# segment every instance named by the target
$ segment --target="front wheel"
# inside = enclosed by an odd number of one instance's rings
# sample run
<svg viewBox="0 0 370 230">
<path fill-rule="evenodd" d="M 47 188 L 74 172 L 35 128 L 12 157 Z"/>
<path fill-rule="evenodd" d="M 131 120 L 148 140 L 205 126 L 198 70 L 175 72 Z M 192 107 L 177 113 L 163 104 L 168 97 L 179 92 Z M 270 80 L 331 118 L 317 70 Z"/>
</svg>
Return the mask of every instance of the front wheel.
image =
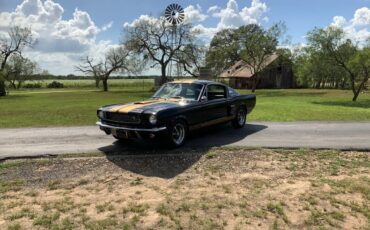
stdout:
<svg viewBox="0 0 370 230">
<path fill-rule="evenodd" d="M 246 112 L 245 108 L 239 108 L 234 119 L 232 120 L 232 124 L 234 128 L 241 128 L 245 126 L 246 120 Z"/>
<path fill-rule="evenodd" d="M 187 123 L 182 120 L 176 120 L 175 122 L 168 127 L 168 139 L 170 144 L 174 147 L 179 147 L 183 145 L 184 144 L 187 137 L 188 131 Z"/>
</svg>

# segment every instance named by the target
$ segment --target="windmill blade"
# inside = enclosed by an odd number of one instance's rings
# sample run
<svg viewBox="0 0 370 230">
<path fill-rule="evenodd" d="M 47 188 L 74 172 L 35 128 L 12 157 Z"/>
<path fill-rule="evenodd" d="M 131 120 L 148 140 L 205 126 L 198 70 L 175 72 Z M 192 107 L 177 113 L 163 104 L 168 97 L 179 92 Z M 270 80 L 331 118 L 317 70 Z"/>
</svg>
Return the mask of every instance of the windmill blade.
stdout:
<svg viewBox="0 0 370 230">
<path fill-rule="evenodd" d="M 167 21 L 168 22 L 174 25 L 182 23 L 185 17 L 184 10 L 180 5 L 176 3 L 171 3 L 173 4 L 168 5 L 166 9 L 165 10 L 165 18 Z"/>
</svg>

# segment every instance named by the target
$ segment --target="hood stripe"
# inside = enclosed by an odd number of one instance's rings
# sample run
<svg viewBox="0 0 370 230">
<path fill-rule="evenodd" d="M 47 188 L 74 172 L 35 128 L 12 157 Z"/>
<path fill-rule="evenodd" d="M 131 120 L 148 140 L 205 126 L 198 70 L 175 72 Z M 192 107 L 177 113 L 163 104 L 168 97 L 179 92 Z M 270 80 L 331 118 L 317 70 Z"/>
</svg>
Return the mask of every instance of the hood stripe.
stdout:
<svg viewBox="0 0 370 230">
<path fill-rule="evenodd" d="M 178 102 L 180 100 L 176 99 L 172 99 L 168 100 L 163 99 L 160 99 L 156 100 L 151 100 L 134 103 L 114 107 L 109 111 L 114 112 L 127 113 L 140 108 L 150 105 L 162 103 L 166 101 L 174 102 Z"/>
</svg>

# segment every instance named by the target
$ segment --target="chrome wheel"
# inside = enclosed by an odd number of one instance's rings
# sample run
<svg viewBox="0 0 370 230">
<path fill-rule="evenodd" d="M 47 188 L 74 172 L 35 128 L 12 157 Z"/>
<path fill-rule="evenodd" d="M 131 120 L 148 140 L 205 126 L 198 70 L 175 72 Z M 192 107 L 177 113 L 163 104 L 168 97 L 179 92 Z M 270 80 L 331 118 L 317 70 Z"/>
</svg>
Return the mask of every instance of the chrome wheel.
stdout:
<svg viewBox="0 0 370 230">
<path fill-rule="evenodd" d="M 171 133 L 172 141 L 177 145 L 181 145 L 183 142 L 185 138 L 186 130 L 184 125 L 180 123 L 176 123 L 178 124 L 175 124 L 172 130 L 172 135 Z"/>
<path fill-rule="evenodd" d="M 243 126 L 245 122 L 246 116 L 245 111 L 242 109 L 241 109 L 238 111 L 237 118 L 238 125 Z"/>
</svg>

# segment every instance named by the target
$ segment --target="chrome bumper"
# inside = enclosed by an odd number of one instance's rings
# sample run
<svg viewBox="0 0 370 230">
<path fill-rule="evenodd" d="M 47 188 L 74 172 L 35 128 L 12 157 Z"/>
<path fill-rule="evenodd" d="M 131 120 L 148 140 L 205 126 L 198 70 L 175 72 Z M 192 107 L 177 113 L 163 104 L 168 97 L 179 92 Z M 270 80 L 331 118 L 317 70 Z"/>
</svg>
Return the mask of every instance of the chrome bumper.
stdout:
<svg viewBox="0 0 370 230">
<path fill-rule="evenodd" d="M 166 127 L 148 128 L 150 129 L 142 128 L 131 128 L 125 127 L 113 126 L 101 123 L 102 122 L 96 122 L 96 126 L 97 125 L 101 128 L 105 128 L 119 130 L 136 131 L 153 132 L 157 132 L 161 131 L 166 130 Z"/>
</svg>

